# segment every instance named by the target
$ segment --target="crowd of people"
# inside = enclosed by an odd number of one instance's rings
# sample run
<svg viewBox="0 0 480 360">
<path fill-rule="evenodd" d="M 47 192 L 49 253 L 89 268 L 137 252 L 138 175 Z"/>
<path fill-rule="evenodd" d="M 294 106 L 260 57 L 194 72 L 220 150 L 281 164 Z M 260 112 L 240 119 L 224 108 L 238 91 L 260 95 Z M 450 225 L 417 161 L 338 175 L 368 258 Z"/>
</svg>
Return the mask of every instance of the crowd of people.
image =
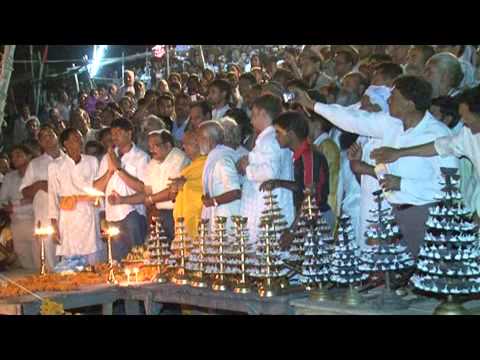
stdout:
<svg viewBox="0 0 480 360">
<path fill-rule="evenodd" d="M 365 235 L 371 210 L 376 207 L 373 193 L 382 188 L 385 194 L 384 206 L 391 207 L 409 250 L 417 256 L 423 240 L 428 211 L 441 192 L 441 167 L 459 169 L 462 193 L 478 224 L 480 211 L 480 137 L 479 51 L 473 45 L 308 45 L 303 47 L 269 48 L 267 53 L 253 53 L 249 61 L 241 61 L 245 53 L 240 49 L 231 51 L 228 58 L 219 56 L 206 59 L 201 69 L 193 67 L 183 72 L 173 72 L 149 88 L 130 69 L 124 73 L 124 86 L 111 85 L 82 92 L 73 101 L 64 90 L 58 91 L 57 101 L 43 118 L 32 114 L 28 104 L 23 104 L 14 122 L 7 151 L 0 156 L 0 204 L 3 214 L 9 217 L 14 250 L 22 267 L 33 270 L 39 267 L 39 243 L 33 235 L 35 226 L 52 225 L 56 232 L 47 243 L 47 264 L 52 269 L 61 257 L 84 256 L 91 265 L 106 258 L 100 230 L 107 224 L 118 226 L 120 234 L 113 244 L 113 257 L 121 261 L 134 246 L 145 244 L 152 217 L 160 220 L 170 242 L 174 238 L 176 218 L 184 218 L 188 236 L 196 236 L 199 220 L 208 218 L 212 231 L 216 216 L 228 217 L 228 228 L 234 215 L 248 217 L 249 243 L 255 247 L 267 189 L 273 191 L 289 226 L 280 241 L 287 254 L 306 189 L 312 190 L 321 213 L 334 229 L 341 213 L 351 217 L 357 243 L 361 248 L 370 245 Z M 106 194 L 100 205 L 87 189 L 95 189 Z"/>
</svg>

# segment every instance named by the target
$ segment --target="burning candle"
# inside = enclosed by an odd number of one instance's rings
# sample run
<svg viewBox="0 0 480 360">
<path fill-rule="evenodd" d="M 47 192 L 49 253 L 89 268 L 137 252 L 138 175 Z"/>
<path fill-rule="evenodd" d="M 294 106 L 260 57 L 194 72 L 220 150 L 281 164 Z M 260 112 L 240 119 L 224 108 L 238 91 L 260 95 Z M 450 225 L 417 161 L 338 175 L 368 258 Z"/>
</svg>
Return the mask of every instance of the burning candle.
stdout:
<svg viewBox="0 0 480 360">
<path fill-rule="evenodd" d="M 45 237 L 52 236 L 55 232 L 54 228 L 50 225 L 46 227 L 42 227 L 40 222 L 39 220 L 37 227 L 36 227 L 34 232 L 35 236 L 39 238 L 40 242 L 41 251 L 40 252 L 40 263 L 41 267 L 40 272 L 41 276 L 46 274 L 46 267 L 45 246 Z"/>
<path fill-rule="evenodd" d="M 138 283 L 138 278 L 139 268 L 135 267 L 134 269 L 133 267 L 133 272 L 135 275 L 135 282 Z"/>
<path fill-rule="evenodd" d="M 129 286 L 130 282 L 130 280 L 131 270 L 128 268 L 125 269 L 125 273 L 127 276 L 127 286 Z"/>
</svg>

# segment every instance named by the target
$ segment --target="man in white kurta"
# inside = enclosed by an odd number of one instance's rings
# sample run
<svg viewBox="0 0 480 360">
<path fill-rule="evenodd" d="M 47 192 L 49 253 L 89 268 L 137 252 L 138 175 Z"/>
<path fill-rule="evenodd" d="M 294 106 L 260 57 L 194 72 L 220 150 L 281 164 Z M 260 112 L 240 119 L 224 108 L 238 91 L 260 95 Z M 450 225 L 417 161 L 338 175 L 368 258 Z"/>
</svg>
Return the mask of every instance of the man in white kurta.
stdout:
<svg viewBox="0 0 480 360">
<path fill-rule="evenodd" d="M 203 187 L 203 192 L 211 198 L 236 190 L 241 191 L 241 178 L 236 169 L 236 154 L 234 150 L 224 145 L 217 145 L 208 155 L 204 168 L 202 179 Z M 209 223 L 211 227 L 211 232 L 214 229 L 215 217 L 227 217 L 226 229 L 230 229 L 234 226 L 231 217 L 240 215 L 240 199 L 238 199 L 226 204 L 210 207 L 203 206 L 202 211 L 202 219 L 210 219 Z"/>
<path fill-rule="evenodd" d="M 27 199 L 26 192 L 33 193 L 33 199 L 34 221 L 36 227 L 40 221 L 42 226 L 46 226 L 50 224 L 50 219 L 48 215 L 48 190 L 45 185 L 48 180 L 48 165 L 57 158 L 65 154 L 59 149 L 57 136 L 51 128 L 45 127 L 41 127 L 39 134 L 39 142 L 44 153 L 30 162 L 23 178 L 19 189 Z M 53 269 L 57 262 L 56 255 L 55 244 L 50 237 L 49 239 L 45 241 L 46 251 L 46 261 L 47 269 Z M 40 245 L 36 239 L 34 239 L 34 253 L 40 254 Z"/>
<path fill-rule="evenodd" d="M 250 243 L 257 243 L 257 236 L 259 229 L 262 212 L 265 208 L 265 199 L 266 193 L 259 191 L 260 185 L 267 181 L 276 179 L 281 180 L 294 181 L 293 153 L 288 149 L 282 149 L 276 139 L 274 126 L 272 126 L 273 118 L 279 115 L 282 111 L 281 100 L 272 95 L 264 95 L 254 102 L 252 113 L 252 123 L 255 129 L 259 133 L 254 146 L 248 157 L 241 159 L 237 165 L 240 171 L 245 170 L 245 180 L 242 191 L 241 208 L 242 216 L 247 217 L 250 236 Z M 289 189 L 277 188 L 273 192 L 285 218 L 288 227 L 292 225 L 295 215 L 295 210 L 293 200 L 293 194 Z M 275 109 L 274 113 L 265 109 Z"/>
<path fill-rule="evenodd" d="M 405 76 L 396 80 L 394 93 L 390 99 L 390 114 L 384 113 L 370 113 L 360 110 L 348 109 L 338 105 L 327 105 L 313 102 L 306 94 L 299 91 L 299 101 L 308 109 L 312 109 L 343 130 L 365 136 L 381 139 L 384 145 L 396 148 L 407 147 L 425 143 L 450 134 L 448 127 L 437 120 L 427 111 L 431 97 L 431 87 L 422 79 L 410 76 Z M 399 160 L 389 165 L 388 174 L 382 182 L 382 186 L 386 192 L 386 199 L 394 208 L 400 228 L 409 247 L 413 254 L 417 256 L 423 238 L 424 226 L 428 212 L 428 206 L 436 202 L 441 193 L 442 181 L 441 167 L 458 168 L 458 161 L 453 157 L 441 158 L 438 156 L 430 158 L 412 157 Z M 418 89 L 414 96 L 409 91 L 413 88 Z M 406 124 L 415 124 L 408 128 Z M 392 117 L 398 114 L 398 118 Z"/>
<path fill-rule="evenodd" d="M 58 227 L 59 244 L 56 251 L 57 256 L 65 257 L 80 256 L 85 256 L 88 263 L 92 265 L 101 260 L 100 256 L 103 249 L 100 236 L 99 218 L 93 200 L 86 199 L 86 189 L 93 188 L 93 184 L 98 172 L 98 160 L 92 156 L 81 154 L 79 162 L 75 162 L 70 155 L 65 154 L 48 165 L 48 214 L 50 219 L 56 220 Z M 68 197 L 77 197 L 78 195 L 85 198 L 76 202 L 74 208 L 67 209 L 61 206 L 61 200 Z M 72 133 L 69 137 L 81 136 L 80 133 Z"/>
<path fill-rule="evenodd" d="M 124 119 L 117 119 L 112 124 L 112 138 L 115 148 L 107 153 L 101 161 L 99 170 L 95 185 L 97 189 L 104 192 L 107 199 L 113 195 L 117 195 L 121 197 L 129 197 L 143 190 L 146 167 L 150 159 L 148 155 L 132 142 L 133 128 L 130 122 Z M 146 235 L 147 228 L 146 219 L 146 212 L 144 204 L 114 204 L 107 200 L 105 204 L 105 211 L 106 221 L 120 229 L 120 235 L 113 241 L 112 250 L 114 259 L 119 261 L 125 257 L 133 246 L 143 245 Z M 114 162 L 115 169 L 111 169 Z"/>
<path fill-rule="evenodd" d="M 232 216 L 240 216 L 241 183 L 240 176 L 237 171 L 235 162 L 236 156 L 235 150 L 227 146 L 223 145 L 224 139 L 224 128 L 217 122 L 213 121 L 202 123 L 199 129 L 199 145 L 202 154 L 208 155 L 207 159 L 205 163 L 202 176 L 203 196 L 202 219 L 208 219 L 211 233 L 215 228 L 215 223 L 216 217 L 223 217 L 227 218 L 226 229 L 230 229 L 233 227 Z"/>
<path fill-rule="evenodd" d="M 377 179 L 364 173 L 361 177 L 361 190 L 358 235 L 358 244 L 363 249 L 367 244 L 365 233 L 370 225 L 369 220 L 375 220 L 371 211 L 377 209 L 377 205 L 373 193 L 382 188 Z M 370 86 L 365 93 L 361 109 L 370 112 L 379 112 L 388 113 L 388 100 L 391 94 L 391 89 L 384 86 Z M 368 165 L 374 167 L 375 163 L 370 157 L 371 151 L 382 146 L 382 140 L 377 138 L 370 137 L 363 139 L 367 140 L 362 144 L 362 156 L 361 161 Z M 383 209 L 390 207 L 387 201 L 383 200 L 382 205 Z"/>
<path fill-rule="evenodd" d="M 158 211 L 158 215 L 166 233 L 170 241 L 173 240 L 175 232 L 175 220 L 173 217 L 173 212 L 174 204 L 172 200 L 160 201 L 154 201 L 151 196 L 163 192 L 169 188 L 172 179 L 179 178 L 182 170 L 190 164 L 190 160 L 183 151 L 173 146 L 173 140 L 172 136 L 168 130 L 153 131 L 149 133 L 149 145 L 152 158 L 148 164 L 146 169 L 144 182 L 147 199 L 150 198 Z M 168 151 L 167 155 L 162 155 Z M 153 143 L 156 147 L 152 147 Z"/>
</svg>

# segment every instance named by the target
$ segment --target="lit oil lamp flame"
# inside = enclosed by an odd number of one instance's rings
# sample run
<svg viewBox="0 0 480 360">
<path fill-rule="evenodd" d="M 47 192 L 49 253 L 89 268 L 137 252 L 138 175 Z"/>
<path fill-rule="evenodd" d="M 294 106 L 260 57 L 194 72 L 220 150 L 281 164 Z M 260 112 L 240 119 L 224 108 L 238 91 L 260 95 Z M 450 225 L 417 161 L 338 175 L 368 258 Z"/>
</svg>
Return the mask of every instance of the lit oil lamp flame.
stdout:
<svg viewBox="0 0 480 360">
<path fill-rule="evenodd" d="M 120 231 L 117 227 L 109 227 L 106 232 L 107 235 L 111 237 L 115 237 L 115 236 L 119 235 Z"/>
<path fill-rule="evenodd" d="M 40 236 L 46 236 L 54 234 L 55 232 L 54 228 L 52 226 L 49 226 L 45 227 L 40 227 L 35 229 L 35 235 Z"/>
</svg>

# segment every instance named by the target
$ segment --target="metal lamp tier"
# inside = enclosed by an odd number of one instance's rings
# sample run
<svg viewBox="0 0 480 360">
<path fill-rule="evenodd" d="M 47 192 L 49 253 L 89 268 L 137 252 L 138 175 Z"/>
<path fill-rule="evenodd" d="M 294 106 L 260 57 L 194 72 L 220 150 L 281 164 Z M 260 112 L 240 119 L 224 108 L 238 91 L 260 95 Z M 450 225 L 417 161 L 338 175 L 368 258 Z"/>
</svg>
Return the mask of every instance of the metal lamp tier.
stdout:
<svg viewBox="0 0 480 360">
<path fill-rule="evenodd" d="M 442 197 L 438 198 L 440 204 L 430 208 L 430 216 L 426 223 L 425 243 L 420 250 L 417 266 L 418 271 L 411 279 L 412 284 L 418 289 L 428 293 L 446 296 L 446 300 L 435 310 L 434 315 L 459 315 L 468 313 L 461 303 L 460 297 L 469 296 L 480 293 L 480 253 L 478 227 L 472 220 L 471 211 L 463 206 L 462 196 L 459 190 L 459 177 L 456 169 L 441 168 L 442 173 L 445 178 Z"/>
<path fill-rule="evenodd" d="M 325 221 L 321 221 L 322 217 L 320 214 L 313 191 L 310 188 L 305 191 L 305 199 L 302 205 L 302 210 L 301 221 L 299 230 L 303 232 L 304 237 L 303 252 L 301 256 L 302 261 L 301 265 L 302 269 L 303 283 L 306 290 L 310 292 L 310 298 L 315 301 L 324 301 L 332 299 L 324 285 L 329 279 L 329 258 L 330 252 L 327 244 L 322 240 L 330 240 L 331 235 L 331 231 Z M 325 231 L 328 231 L 329 237 L 325 237 Z"/>
<path fill-rule="evenodd" d="M 409 303 L 405 301 L 392 290 L 390 277 L 392 273 L 408 269 L 414 266 L 414 260 L 412 254 L 408 251 L 407 247 L 400 242 L 400 234 L 398 226 L 394 222 L 391 209 L 382 209 L 383 198 L 384 196 L 382 189 L 372 194 L 376 197 L 377 209 L 371 211 L 376 220 L 368 221 L 372 224 L 366 234 L 367 238 L 374 242 L 376 245 L 366 247 L 361 254 L 362 263 L 359 268 L 366 273 L 384 272 L 385 286 L 383 293 L 377 300 L 377 305 L 383 308 L 396 309 L 404 309 L 409 307 Z"/>
<path fill-rule="evenodd" d="M 193 287 L 200 288 L 204 288 L 208 287 L 208 283 L 205 274 L 205 267 L 206 263 L 205 254 L 205 247 L 208 242 L 208 229 L 209 219 L 203 219 L 199 222 L 198 231 L 198 235 L 197 240 L 193 243 L 193 247 L 191 252 L 187 261 L 187 269 L 193 273 L 190 284 Z"/>
<path fill-rule="evenodd" d="M 343 301 L 346 304 L 352 306 L 356 306 L 364 302 L 363 298 L 353 286 L 367 279 L 368 275 L 359 270 L 360 261 L 358 252 L 358 246 L 352 242 L 353 234 L 353 230 L 348 216 L 343 215 L 339 220 L 338 235 L 338 241 L 335 245 L 330 268 L 330 281 L 331 281 L 340 285 L 348 285 L 348 288 L 344 296 Z"/>
<path fill-rule="evenodd" d="M 248 219 L 244 217 L 237 216 L 233 216 L 232 219 L 234 223 L 234 230 L 233 237 L 234 241 L 230 245 L 225 253 L 228 257 L 227 262 L 227 267 L 226 272 L 235 276 L 233 293 L 244 294 L 250 293 L 252 289 L 247 280 L 248 267 L 249 269 L 252 265 L 252 258 L 254 255 L 254 251 L 248 249 L 248 230 L 246 226 Z"/>
<path fill-rule="evenodd" d="M 159 283 L 164 283 L 168 282 L 168 276 L 166 275 L 166 271 L 168 267 L 168 261 L 170 257 L 168 239 L 164 230 L 158 218 L 153 216 L 151 225 L 150 240 L 148 245 L 148 249 L 150 254 L 150 259 L 152 259 L 150 264 L 155 265 L 157 269 L 157 273 L 153 279 L 154 282 Z"/>
<path fill-rule="evenodd" d="M 214 280 L 212 284 L 212 289 L 215 291 L 228 291 L 228 285 L 226 279 L 226 265 L 227 263 L 224 251 L 225 252 L 227 244 L 227 232 L 226 227 L 227 217 L 215 217 L 215 226 L 214 230 L 215 234 L 212 240 L 208 245 L 207 250 L 205 254 L 207 259 L 208 266 L 206 272 L 214 276 Z"/>
<path fill-rule="evenodd" d="M 283 261 L 280 257 L 280 249 L 274 225 L 265 218 L 261 225 L 262 227 L 262 231 L 257 248 L 256 258 L 254 264 L 255 268 L 249 275 L 256 278 L 260 281 L 259 292 L 260 297 L 272 297 L 278 295 L 282 288 L 281 281 L 288 272 L 284 265 Z"/>
<path fill-rule="evenodd" d="M 176 229 L 176 236 L 172 244 L 171 250 L 172 252 L 172 257 L 175 261 L 175 272 L 171 280 L 174 284 L 183 286 L 184 285 L 188 285 L 189 281 L 188 276 L 186 272 L 186 261 L 188 253 L 191 248 L 191 244 L 186 235 L 184 218 L 177 218 Z"/>
</svg>

